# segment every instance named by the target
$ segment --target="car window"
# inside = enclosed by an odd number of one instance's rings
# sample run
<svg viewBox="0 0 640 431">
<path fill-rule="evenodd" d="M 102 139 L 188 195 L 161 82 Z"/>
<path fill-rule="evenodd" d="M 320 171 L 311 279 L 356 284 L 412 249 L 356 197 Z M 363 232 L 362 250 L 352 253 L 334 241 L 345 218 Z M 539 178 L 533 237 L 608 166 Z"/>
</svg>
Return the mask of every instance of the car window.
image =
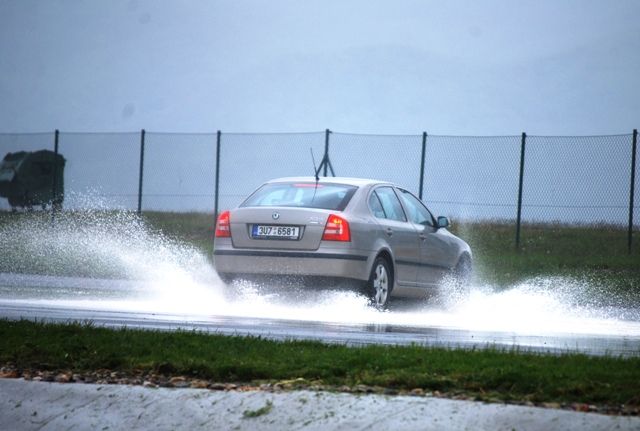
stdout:
<svg viewBox="0 0 640 431">
<path fill-rule="evenodd" d="M 377 195 L 386 217 L 385 218 L 398 221 L 405 221 L 407 220 L 399 200 L 392 188 L 387 186 L 377 188 L 374 193 Z"/>
<path fill-rule="evenodd" d="M 269 183 L 264 185 L 257 190 L 241 204 L 241 207 L 275 206 L 309 208 L 327 209 L 339 211 L 343 211 L 346 207 L 357 188 L 356 186 L 326 183 L 318 184 L 314 182 L 292 182 L 290 183 Z"/>
<path fill-rule="evenodd" d="M 381 203 L 376 193 L 374 192 L 370 194 L 369 201 L 368 200 L 369 207 L 376 218 L 386 218 L 386 215 L 383 208 Z"/>
<path fill-rule="evenodd" d="M 420 200 L 414 196 L 410 192 L 400 189 L 400 195 L 407 210 L 408 216 L 411 221 L 415 224 L 434 227 L 434 220 L 432 215 Z"/>
</svg>

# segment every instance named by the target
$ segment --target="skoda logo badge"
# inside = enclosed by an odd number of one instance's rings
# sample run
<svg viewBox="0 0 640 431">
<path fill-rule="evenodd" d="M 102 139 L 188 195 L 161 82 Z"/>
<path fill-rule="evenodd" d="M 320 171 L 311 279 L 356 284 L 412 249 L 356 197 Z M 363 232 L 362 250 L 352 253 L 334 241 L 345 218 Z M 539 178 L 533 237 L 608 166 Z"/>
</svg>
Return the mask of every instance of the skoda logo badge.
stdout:
<svg viewBox="0 0 640 431">
<path fill-rule="evenodd" d="M 274 220 L 278 220 L 280 218 L 280 214 L 278 212 L 274 212 L 272 215 L 272 217 Z"/>
</svg>

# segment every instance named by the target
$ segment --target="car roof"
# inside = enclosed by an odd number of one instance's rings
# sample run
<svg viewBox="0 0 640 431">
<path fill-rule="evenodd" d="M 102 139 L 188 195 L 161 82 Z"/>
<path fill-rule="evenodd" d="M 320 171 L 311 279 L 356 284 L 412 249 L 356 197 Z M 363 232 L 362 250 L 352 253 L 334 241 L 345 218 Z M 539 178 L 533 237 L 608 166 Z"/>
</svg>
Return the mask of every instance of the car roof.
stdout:
<svg viewBox="0 0 640 431">
<path fill-rule="evenodd" d="M 358 178 L 342 177 L 319 177 L 318 182 L 319 184 L 326 183 L 334 183 L 358 186 L 364 186 L 378 184 L 393 184 L 389 182 L 380 180 Z M 315 182 L 316 178 L 312 176 L 307 176 L 305 177 L 287 177 L 274 179 L 267 182 L 268 183 L 295 182 Z"/>
</svg>

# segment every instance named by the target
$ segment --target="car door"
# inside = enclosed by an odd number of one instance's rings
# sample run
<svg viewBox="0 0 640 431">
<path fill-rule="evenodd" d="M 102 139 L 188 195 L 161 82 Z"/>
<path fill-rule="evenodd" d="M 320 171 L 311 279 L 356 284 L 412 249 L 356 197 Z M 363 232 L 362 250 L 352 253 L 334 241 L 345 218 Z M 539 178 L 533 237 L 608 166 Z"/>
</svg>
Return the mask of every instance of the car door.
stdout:
<svg viewBox="0 0 640 431">
<path fill-rule="evenodd" d="M 437 228 L 436 221 L 431 213 L 419 199 L 409 192 L 402 189 L 398 189 L 404 207 L 405 207 L 408 218 L 415 226 L 419 233 L 420 253 L 420 266 L 418 270 L 417 279 L 418 284 L 425 286 L 437 285 L 447 273 L 451 267 L 454 251 L 449 237 L 444 231 Z"/>
<path fill-rule="evenodd" d="M 393 252 L 395 259 L 395 277 L 398 284 L 409 286 L 416 286 L 418 271 L 418 266 L 420 259 L 420 242 L 417 231 L 412 223 L 408 220 L 398 197 L 391 186 L 381 186 L 374 189 L 369 196 L 369 206 L 380 227 L 381 233 Z"/>
</svg>

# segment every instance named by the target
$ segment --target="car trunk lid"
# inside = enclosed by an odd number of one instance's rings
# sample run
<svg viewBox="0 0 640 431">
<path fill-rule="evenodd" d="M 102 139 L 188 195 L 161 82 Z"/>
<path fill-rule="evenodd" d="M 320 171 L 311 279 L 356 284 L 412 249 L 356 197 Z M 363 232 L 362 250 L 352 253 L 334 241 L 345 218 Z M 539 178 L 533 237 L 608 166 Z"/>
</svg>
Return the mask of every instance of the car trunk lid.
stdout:
<svg viewBox="0 0 640 431">
<path fill-rule="evenodd" d="M 291 250 L 316 250 L 320 245 L 326 222 L 331 211 L 322 209 L 279 207 L 246 207 L 233 210 L 230 217 L 232 245 L 237 248 L 245 248 Z"/>
</svg>

